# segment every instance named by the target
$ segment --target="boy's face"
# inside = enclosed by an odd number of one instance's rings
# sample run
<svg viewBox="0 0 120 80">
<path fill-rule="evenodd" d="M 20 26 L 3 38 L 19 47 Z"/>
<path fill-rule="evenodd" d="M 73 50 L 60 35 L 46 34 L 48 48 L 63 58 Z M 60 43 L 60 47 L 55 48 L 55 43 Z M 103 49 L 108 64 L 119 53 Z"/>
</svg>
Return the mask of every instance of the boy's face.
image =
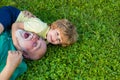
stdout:
<svg viewBox="0 0 120 80">
<path fill-rule="evenodd" d="M 47 41 L 52 44 L 61 44 L 62 42 L 62 38 L 60 32 L 60 30 L 58 29 L 50 29 L 47 35 Z"/>
<path fill-rule="evenodd" d="M 28 55 L 32 55 L 30 56 L 37 54 L 41 54 L 39 53 L 43 54 L 42 53 L 44 54 L 46 51 L 46 42 L 37 36 L 36 34 L 22 30 L 17 30 L 16 32 L 16 36 L 19 44 L 23 50 L 24 51 L 25 51 L 30 54 Z"/>
</svg>

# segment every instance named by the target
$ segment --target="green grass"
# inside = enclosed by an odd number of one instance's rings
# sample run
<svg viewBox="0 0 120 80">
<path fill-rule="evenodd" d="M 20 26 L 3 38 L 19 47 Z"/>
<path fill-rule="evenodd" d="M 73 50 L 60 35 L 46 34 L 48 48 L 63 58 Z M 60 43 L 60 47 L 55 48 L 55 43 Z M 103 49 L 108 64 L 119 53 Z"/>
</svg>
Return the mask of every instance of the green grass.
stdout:
<svg viewBox="0 0 120 80">
<path fill-rule="evenodd" d="M 120 0 L 1 0 L 0 2 L 0 6 L 9 5 L 15 6 L 16 7 L 22 10 L 28 10 L 30 11 L 38 17 L 45 22 L 49 24 L 58 19 L 65 18 L 69 19 L 70 21 L 76 25 L 79 36 L 78 41 L 74 44 L 70 46 L 65 48 L 58 46 L 48 45 L 48 49 L 46 54 L 41 60 L 37 61 L 26 61 L 28 65 L 28 69 L 26 73 L 20 76 L 17 80 L 120 80 Z"/>
</svg>

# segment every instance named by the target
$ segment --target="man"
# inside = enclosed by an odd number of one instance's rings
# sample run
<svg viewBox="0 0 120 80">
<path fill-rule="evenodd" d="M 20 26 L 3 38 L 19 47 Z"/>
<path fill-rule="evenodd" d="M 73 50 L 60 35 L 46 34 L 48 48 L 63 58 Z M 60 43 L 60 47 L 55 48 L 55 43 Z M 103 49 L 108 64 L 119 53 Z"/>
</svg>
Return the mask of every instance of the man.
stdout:
<svg viewBox="0 0 120 80">
<path fill-rule="evenodd" d="M 38 35 L 34 33 L 25 31 L 23 30 L 17 30 L 16 32 L 16 36 L 19 44 L 21 48 L 22 51 L 23 49 L 23 56 L 26 58 L 34 60 L 40 59 L 45 53 L 46 51 L 46 43 L 42 38 L 38 37 Z"/>
<path fill-rule="evenodd" d="M 17 37 L 18 43 L 19 41 L 20 46 L 23 51 L 21 52 L 22 51 L 17 51 L 13 44 L 11 36 L 11 31 L 9 30 L 5 30 L 4 33 L 3 31 L 1 35 L 0 33 L 0 43 L 1 41 L 0 47 L 1 51 L 0 49 L 0 73 L 1 71 L 0 76 L 0 80 L 4 79 L 2 80 L 8 79 L 13 80 L 17 79 L 16 78 L 27 70 L 27 66 L 25 62 L 22 60 L 21 62 L 22 57 L 21 59 L 22 55 L 26 58 L 34 60 L 40 59 L 45 53 L 46 51 L 46 45 L 45 41 L 38 37 L 36 34 L 28 32 L 22 30 L 18 30 L 16 33 L 16 36 L 13 37 Z M 14 64 L 14 61 L 17 61 L 16 64 L 18 64 L 14 66 L 12 65 L 7 65 L 11 63 Z M 8 56 L 8 51 L 9 51 L 9 55 Z M 10 56 L 12 56 L 12 60 L 11 58 Z M 12 70 L 10 69 L 12 66 Z M 8 50 L 12 50 L 10 51 Z M 17 57 L 17 60 L 16 59 Z M 11 60 L 13 61 L 10 61 Z"/>
</svg>

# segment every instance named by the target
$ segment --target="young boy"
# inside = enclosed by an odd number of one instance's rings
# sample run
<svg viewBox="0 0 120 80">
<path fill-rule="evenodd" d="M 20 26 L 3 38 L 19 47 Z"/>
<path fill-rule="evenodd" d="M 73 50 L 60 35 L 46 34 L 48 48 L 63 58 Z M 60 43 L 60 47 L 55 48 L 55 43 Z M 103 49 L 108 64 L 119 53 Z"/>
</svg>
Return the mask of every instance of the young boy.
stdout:
<svg viewBox="0 0 120 80">
<path fill-rule="evenodd" d="M 77 38 L 77 32 L 75 26 L 70 23 L 67 19 L 64 19 L 58 20 L 54 22 L 49 26 L 48 25 L 37 18 L 30 18 L 29 20 L 22 22 L 18 22 L 13 24 L 12 26 L 13 32 L 13 36 L 14 34 L 14 32 L 18 29 L 23 29 L 29 31 L 34 32 L 40 36 L 47 40 L 48 43 L 51 43 L 56 45 L 57 44 L 61 44 L 63 46 L 67 46 L 75 42 L 76 42 Z"/>
<path fill-rule="evenodd" d="M 37 34 L 43 38 L 47 40 L 47 42 L 52 44 L 56 45 L 58 44 L 63 46 L 67 46 L 76 42 L 77 38 L 77 34 L 78 36 L 76 29 L 74 25 L 66 19 L 64 19 L 58 20 L 54 22 L 49 26 L 45 23 L 40 20 L 41 19 L 35 18 L 30 18 L 30 19 L 23 22 L 19 22 L 23 19 L 21 19 L 18 17 L 17 21 L 18 19 L 18 21 L 12 25 L 12 31 L 13 29 L 12 35 L 14 36 L 16 30 L 19 29 L 23 29 L 28 31 L 33 32 Z M 14 43 L 17 47 L 18 45 L 15 39 L 13 39 L 15 43 Z"/>
</svg>

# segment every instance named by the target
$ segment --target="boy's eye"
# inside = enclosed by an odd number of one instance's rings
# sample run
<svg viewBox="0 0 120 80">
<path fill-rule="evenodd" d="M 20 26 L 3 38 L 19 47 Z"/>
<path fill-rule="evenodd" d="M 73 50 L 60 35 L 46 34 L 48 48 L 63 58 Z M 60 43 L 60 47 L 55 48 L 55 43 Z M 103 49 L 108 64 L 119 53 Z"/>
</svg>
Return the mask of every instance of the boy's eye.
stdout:
<svg viewBox="0 0 120 80">
<path fill-rule="evenodd" d="M 57 40 L 60 42 L 60 39 Z"/>
<path fill-rule="evenodd" d="M 58 37 L 58 41 L 60 44 L 61 41 Z"/>
<path fill-rule="evenodd" d="M 57 31 L 57 36 L 59 36 L 59 33 Z"/>
</svg>

